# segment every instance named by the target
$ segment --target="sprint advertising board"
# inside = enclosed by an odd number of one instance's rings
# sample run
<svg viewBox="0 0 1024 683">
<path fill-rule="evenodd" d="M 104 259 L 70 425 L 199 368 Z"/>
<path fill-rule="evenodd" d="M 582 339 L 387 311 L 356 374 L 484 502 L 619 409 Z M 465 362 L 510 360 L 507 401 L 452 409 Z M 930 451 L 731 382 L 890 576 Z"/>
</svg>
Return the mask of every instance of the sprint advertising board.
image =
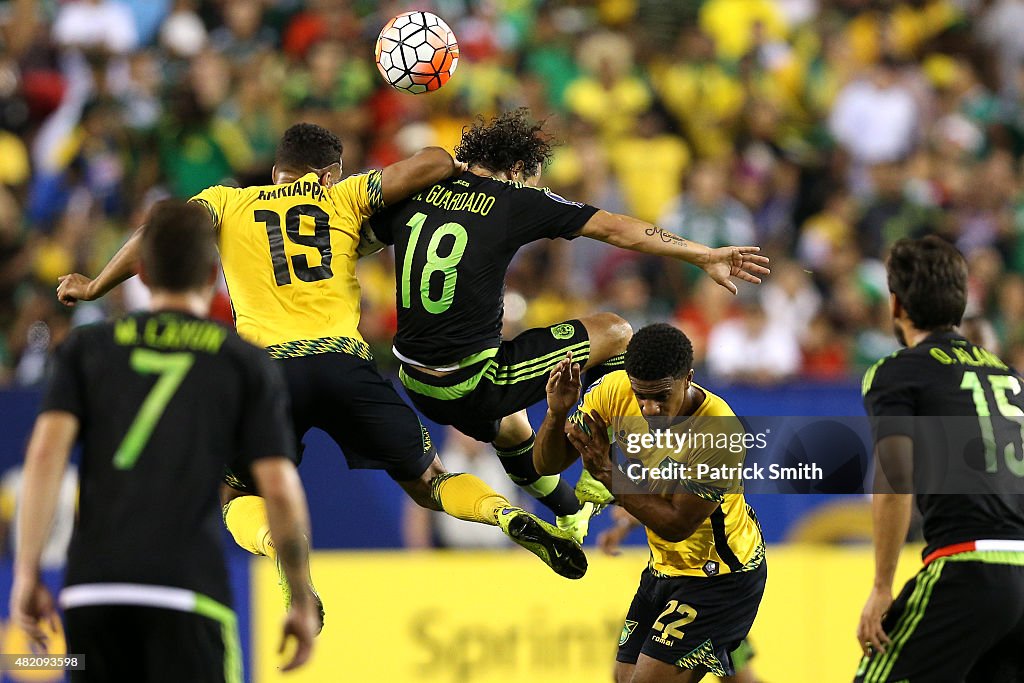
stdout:
<svg viewBox="0 0 1024 683">
<path fill-rule="evenodd" d="M 277 671 L 282 609 L 276 573 L 271 562 L 253 562 L 253 680 L 257 683 L 313 683 L 348 680 L 399 683 L 585 683 L 610 680 L 614 654 L 623 629 L 625 615 L 648 555 L 636 549 L 617 557 L 602 557 L 590 546 L 591 566 L 587 576 L 575 582 L 559 578 L 523 551 L 461 552 L 316 553 L 312 570 L 327 610 L 326 625 L 310 665 L 288 676 Z M 824 546 L 770 547 L 768 587 L 751 638 L 757 654 L 752 662 L 760 678 L 795 683 L 826 683 L 851 680 L 860 654 L 854 636 L 859 612 L 870 588 L 873 568 L 870 548 L 832 548 Z M 895 590 L 919 567 L 918 548 L 905 550 Z"/>
</svg>

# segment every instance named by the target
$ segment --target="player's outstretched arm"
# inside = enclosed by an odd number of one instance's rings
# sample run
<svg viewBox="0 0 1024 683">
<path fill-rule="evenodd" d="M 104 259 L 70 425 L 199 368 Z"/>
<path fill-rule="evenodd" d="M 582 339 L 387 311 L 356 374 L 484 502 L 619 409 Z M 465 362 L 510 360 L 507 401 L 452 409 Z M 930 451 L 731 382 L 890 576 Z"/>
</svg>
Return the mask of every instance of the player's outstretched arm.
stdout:
<svg viewBox="0 0 1024 683">
<path fill-rule="evenodd" d="M 136 230 L 123 246 L 111 259 L 94 280 L 78 273 L 66 274 L 58 278 L 57 296 L 60 302 L 68 306 L 74 306 L 79 300 L 91 301 L 101 297 L 118 285 L 137 273 L 139 256 L 139 244 L 145 225 Z"/>
<path fill-rule="evenodd" d="M 579 399 L 581 387 L 580 364 L 572 362 L 572 356 L 570 351 L 550 372 L 546 387 L 547 401 L 547 411 L 544 419 L 537 431 L 533 455 L 535 468 L 540 475 L 558 474 L 568 468 L 579 456 L 566 436 L 564 429 L 569 412 Z"/>
<path fill-rule="evenodd" d="M 286 642 L 290 637 L 296 640 L 297 646 L 291 659 L 281 670 L 288 671 L 302 666 L 312 654 L 313 640 L 319 628 L 319 610 L 309 584 L 309 515 L 305 495 L 296 468 L 292 462 L 283 457 L 257 459 L 252 466 L 252 471 L 259 493 L 265 500 L 271 536 L 280 562 L 291 588 L 291 605 L 283 630 L 280 652 L 284 651 Z"/>
<path fill-rule="evenodd" d="M 46 647 L 46 636 L 39 623 L 46 620 L 54 630 L 57 625 L 57 614 L 52 596 L 40 581 L 40 559 L 54 519 L 64 472 L 79 429 L 79 419 L 71 413 L 51 410 L 42 413 L 37 419 L 27 451 L 17 521 L 17 541 L 14 572 L 14 583 L 10 597 L 10 611 L 13 622 L 19 625 L 36 644 Z"/>
<path fill-rule="evenodd" d="M 688 262 L 701 268 L 716 282 L 734 294 L 738 291 L 731 277 L 757 284 L 761 282 L 760 276 L 769 274 L 769 259 L 758 254 L 760 248 L 755 246 L 731 246 L 712 249 L 705 245 L 688 240 L 656 226 L 634 218 L 601 210 L 592 216 L 583 227 L 579 234 L 626 249 Z"/>
<path fill-rule="evenodd" d="M 615 502 L 646 527 L 665 540 L 671 542 L 680 542 L 693 534 L 720 504 L 685 492 L 678 492 L 669 497 L 653 494 L 642 489 L 624 474 L 612 462 L 610 445 L 607 434 L 608 426 L 601 416 L 582 413 L 582 420 L 587 429 L 571 423 L 567 436 L 582 458 L 587 471 L 614 494 Z"/>
<path fill-rule="evenodd" d="M 439 147 L 427 147 L 409 158 L 387 166 L 382 170 L 381 183 L 382 198 L 386 206 L 392 204 L 408 197 L 452 175 L 465 169 L 465 165 L 457 163 L 448 152 Z"/>
</svg>

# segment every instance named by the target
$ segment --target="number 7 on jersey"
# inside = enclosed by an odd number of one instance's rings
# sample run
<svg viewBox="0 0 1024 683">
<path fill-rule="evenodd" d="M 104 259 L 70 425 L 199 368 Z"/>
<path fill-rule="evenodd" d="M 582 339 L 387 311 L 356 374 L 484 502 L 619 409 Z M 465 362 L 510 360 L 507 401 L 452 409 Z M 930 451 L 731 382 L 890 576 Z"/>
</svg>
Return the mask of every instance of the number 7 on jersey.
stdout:
<svg viewBox="0 0 1024 683">
<path fill-rule="evenodd" d="M 156 425 L 196 359 L 192 353 L 162 353 L 146 349 L 137 348 L 133 350 L 130 359 L 131 368 L 141 374 L 158 374 L 159 378 L 145 399 L 113 458 L 114 468 L 121 470 L 132 469 L 149 440 Z"/>
</svg>

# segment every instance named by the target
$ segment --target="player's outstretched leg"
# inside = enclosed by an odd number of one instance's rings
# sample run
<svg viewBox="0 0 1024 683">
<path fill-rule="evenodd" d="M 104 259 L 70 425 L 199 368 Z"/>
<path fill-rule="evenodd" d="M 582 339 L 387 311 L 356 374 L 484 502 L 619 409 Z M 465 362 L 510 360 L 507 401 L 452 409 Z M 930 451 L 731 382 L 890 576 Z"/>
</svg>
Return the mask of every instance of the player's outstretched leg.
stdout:
<svg viewBox="0 0 1024 683">
<path fill-rule="evenodd" d="M 589 528 L 589 521 L 597 509 L 593 503 L 582 503 L 577 497 L 572 487 L 557 475 L 542 476 L 536 471 L 533 461 L 533 451 L 535 435 L 524 410 L 502 419 L 498 435 L 493 444 L 504 468 L 510 479 L 555 514 L 558 528 L 571 534 L 578 543 L 582 544 Z"/>
<path fill-rule="evenodd" d="M 274 561 L 279 575 L 279 585 L 282 589 L 286 611 L 290 608 L 291 596 L 290 586 L 279 560 L 271 537 L 265 502 L 261 497 L 244 493 L 225 485 L 222 489 L 222 511 L 224 523 L 238 546 L 255 555 L 267 556 Z M 319 608 L 320 620 L 320 631 L 324 626 L 325 608 L 309 577 L 309 585 Z"/>
<path fill-rule="evenodd" d="M 417 504 L 430 509 L 440 510 L 459 519 L 498 527 L 516 543 L 536 555 L 561 576 L 572 579 L 582 578 L 587 569 L 587 559 L 579 543 L 568 533 L 560 530 L 519 507 L 514 506 L 479 478 L 469 473 L 447 473 L 437 457 L 418 480 L 398 482 Z"/>
</svg>

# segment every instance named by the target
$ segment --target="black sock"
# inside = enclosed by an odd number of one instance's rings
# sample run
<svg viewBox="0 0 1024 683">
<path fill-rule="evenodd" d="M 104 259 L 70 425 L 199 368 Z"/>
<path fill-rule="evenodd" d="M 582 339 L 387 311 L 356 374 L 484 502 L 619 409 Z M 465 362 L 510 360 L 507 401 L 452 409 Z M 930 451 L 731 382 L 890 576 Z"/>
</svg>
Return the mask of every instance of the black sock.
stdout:
<svg viewBox="0 0 1024 683">
<path fill-rule="evenodd" d="M 542 476 L 536 470 L 533 463 L 533 451 L 535 436 L 531 435 L 526 441 L 510 448 L 495 448 L 503 466 L 510 479 L 558 516 L 570 515 L 578 511 L 581 505 L 575 494 L 574 489 L 557 475 Z"/>
<path fill-rule="evenodd" d="M 584 391 L 602 377 L 607 374 L 614 371 L 623 369 L 624 365 L 624 352 L 609 358 L 602 363 L 587 370 L 583 373 L 582 382 Z"/>
</svg>

